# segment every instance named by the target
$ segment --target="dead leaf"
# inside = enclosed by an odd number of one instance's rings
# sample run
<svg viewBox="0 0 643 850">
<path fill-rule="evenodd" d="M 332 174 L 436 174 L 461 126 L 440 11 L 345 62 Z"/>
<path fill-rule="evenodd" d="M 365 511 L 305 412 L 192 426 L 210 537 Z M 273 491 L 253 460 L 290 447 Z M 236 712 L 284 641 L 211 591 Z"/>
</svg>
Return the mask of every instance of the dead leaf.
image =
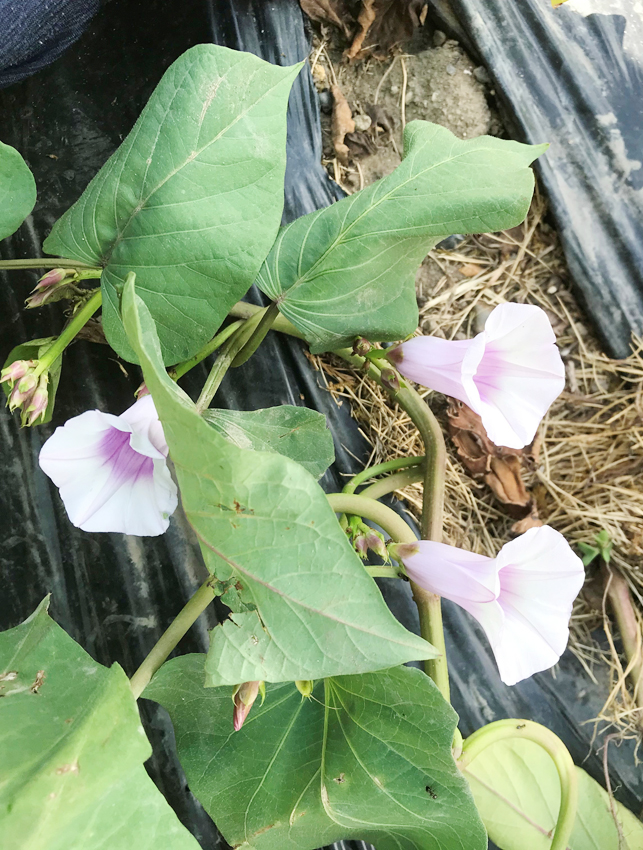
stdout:
<svg viewBox="0 0 643 850">
<path fill-rule="evenodd" d="M 344 142 L 346 134 L 355 132 L 355 126 L 352 116 L 351 110 L 339 86 L 334 84 L 331 88 L 334 102 L 331 125 L 331 130 L 333 146 L 338 159 L 345 165 L 348 161 L 349 149 Z"/>
<path fill-rule="evenodd" d="M 328 22 L 333 24 L 340 28 L 344 33 L 347 39 L 351 39 L 351 29 L 349 25 L 355 21 L 348 11 L 347 4 L 342 0 L 300 0 L 300 5 L 305 14 L 313 20 L 324 23 Z"/>
<path fill-rule="evenodd" d="M 511 516 L 522 521 L 530 517 L 533 527 L 539 523 L 537 507 L 532 496 L 527 490 L 522 477 L 522 469 L 532 469 L 537 463 L 539 448 L 539 437 L 523 449 L 513 449 L 496 445 L 488 438 L 480 417 L 460 400 L 450 399 L 447 411 L 448 423 L 448 430 L 463 464 L 473 478 L 482 478 L 491 489 L 495 496 L 506 508 L 506 512 Z"/>
<path fill-rule="evenodd" d="M 511 528 L 511 534 L 514 536 L 518 536 L 524 533 L 531 528 L 542 527 L 544 524 L 537 514 L 537 510 L 534 506 L 534 511 L 525 518 L 514 523 Z"/>
<path fill-rule="evenodd" d="M 467 277 L 473 277 L 483 272 L 483 268 L 476 264 L 472 263 L 468 263 L 459 267 L 460 273 Z"/>
<path fill-rule="evenodd" d="M 391 136 L 394 130 L 395 122 L 393 118 L 384 107 L 379 104 L 367 104 L 365 107 L 366 114 L 371 118 L 371 129 L 375 134 L 380 127 Z"/>
<path fill-rule="evenodd" d="M 359 30 L 356 34 L 350 47 L 345 54 L 349 60 L 353 60 L 360 53 L 364 41 L 372 25 L 376 18 L 375 4 L 376 0 L 362 0 L 362 7 L 358 17 Z"/>
</svg>

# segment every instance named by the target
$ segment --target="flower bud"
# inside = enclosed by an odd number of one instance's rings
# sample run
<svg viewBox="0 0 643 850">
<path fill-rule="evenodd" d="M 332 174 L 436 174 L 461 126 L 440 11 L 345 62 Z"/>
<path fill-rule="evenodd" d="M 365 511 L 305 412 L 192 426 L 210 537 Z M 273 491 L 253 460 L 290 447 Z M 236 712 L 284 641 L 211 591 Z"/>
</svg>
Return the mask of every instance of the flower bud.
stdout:
<svg viewBox="0 0 643 850">
<path fill-rule="evenodd" d="M 48 388 L 49 377 L 47 373 L 43 373 L 27 407 L 23 406 L 22 425 L 33 426 L 39 418 L 43 419 L 49 403 Z"/>
<path fill-rule="evenodd" d="M 370 528 L 366 536 L 367 547 L 386 562 L 389 562 L 389 554 L 385 542 L 384 535 Z"/>
<path fill-rule="evenodd" d="M 236 687 L 233 693 L 233 701 L 234 705 L 233 720 L 234 731 L 239 731 L 242 727 L 245 720 L 260 691 L 262 695 L 262 702 L 265 695 L 265 683 L 258 681 L 251 681 L 240 684 Z"/>
<path fill-rule="evenodd" d="M 353 346 L 353 354 L 357 356 L 365 356 L 370 352 L 373 347 L 372 343 L 363 337 L 359 337 L 354 340 Z"/>
<path fill-rule="evenodd" d="M 299 680 L 295 681 L 295 685 L 302 696 L 306 698 L 310 698 L 313 690 L 314 684 L 313 680 Z"/>
<path fill-rule="evenodd" d="M 37 361 L 31 360 L 16 360 L 7 366 L 0 374 L 0 383 L 9 382 L 10 386 L 13 387 L 14 383 L 22 378 L 31 370 L 35 367 Z"/>
<path fill-rule="evenodd" d="M 38 384 L 38 378 L 31 372 L 29 372 L 17 382 L 13 388 L 8 401 L 9 408 L 12 412 L 17 408 L 22 407 L 29 402 Z"/>
<path fill-rule="evenodd" d="M 366 537 L 361 530 L 360 530 L 353 534 L 352 541 L 354 549 L 362 560 L 366 560 L 368 548 Z"/>
<path fill-rule="evenodd" d="M 25 302 L 27 308 L 33 308 L 38 307 L 47 302 L 56 301 L 67 296 L 69 286 L 76 278 L 76 272 L 73 270 L 68 270 L 57 268 L 51 270 L 39 280 L 31 295 Z"/>
<path fill-rule="evenodd" d="M 382 385 L 386 388 L 396 392 L 400 389 L 400 385 L 398 373 L 394 369 L 388 368 L 384 368 L 381 372 L 381 379 Z"/>
</svg>

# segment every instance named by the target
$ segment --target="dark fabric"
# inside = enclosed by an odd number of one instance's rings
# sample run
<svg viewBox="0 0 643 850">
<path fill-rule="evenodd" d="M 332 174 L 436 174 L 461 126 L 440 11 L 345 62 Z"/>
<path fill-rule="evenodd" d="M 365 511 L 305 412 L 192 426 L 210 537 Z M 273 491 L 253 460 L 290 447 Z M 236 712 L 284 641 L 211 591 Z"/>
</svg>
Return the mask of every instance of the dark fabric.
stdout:
<svg viewBox="0 0 643 850">
<path fill-rule="evenodd" d="M 50 64 L 81 36 L 88 23 L 98 10 L 100 0 L 0 0 L 0 89 L 24 79 Z"/>
</svg>

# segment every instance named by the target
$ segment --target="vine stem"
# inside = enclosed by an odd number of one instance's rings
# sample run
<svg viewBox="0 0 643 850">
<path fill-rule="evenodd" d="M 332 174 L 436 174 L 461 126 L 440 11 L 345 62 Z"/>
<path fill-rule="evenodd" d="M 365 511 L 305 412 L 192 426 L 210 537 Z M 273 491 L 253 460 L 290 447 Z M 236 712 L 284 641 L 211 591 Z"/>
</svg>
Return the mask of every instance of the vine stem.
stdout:
<svg viewBox="0 0 643 850">
<path fill-rule="evenodd" d="M 375 500 L 359 495 L 340 493 L 334 494 L 327 494 L 327 498 L 331 506 L 336 513 L 344 513 L 363 517 L 376 523 L 387 532 L 394 542 L 401 543 L 417 543 L 416 535 L 406 522 L 392 509 Z"/>
<path fill-rule="evenodd" d="M 552 732 L 540 724 L 527 720 L 506 719 L 491 723 L 481 728 L 464 741 L 462 754 L 458 759 L 458 767 L 464 771 L 484 749 L 499 741 L 511 739 L 522 739 L 534 742 L 546 751 L 553 760 L 559 777 L 561 788 L 561 802 L 556 826 L 550 850 L 566 850 L 575 823 L 578 798 L 578 787 L 576 770 L 569 752 L 562 741 Z"/>
<path fill-rule="evenodd" d="M 34 375 L 37 376 L 48 370 L 85 325 L 102 304 L 102 293 L 99 287 L 76 313 L 55 341 L 47 350 L 39 360 L 38 365 L 34 371 Z"/>
<path fill-rule="evenodd" d="M 420 465 L 424 463 L 424 456 L 395 459 L 381 463 L 366 469 L 354 476 L 343 488 L 341 492 L 349 494 L 354 493 L 358 486 L 376 476 L 390 472 Z"/>
<path fill-rule="evenodd" d="M 228 340 L 216 360 L 204 385 L 196 404 L 196 411 L 201 415 L 208 407 L 228 370 L 232 365 L 237 355 L 249 340 L 260 323 L 266 310 L 258 307 L 258 312 L 244 322 Z"/>
<path fill-rule="evenodd" d="M 190 359 L 180 363 L 168 370 L 169 377 L 176 381 L 214 352 L 244 324 L 243 321 L 237 321 L 232 323 L 222 330 L 195 355 Z"/>
<path fill-rule="evenodd" d="M 266 309 L 262 315 L 259 323 L 247 341 L 236 356 L 231 364 L 234 369 L 244 364 L 255 352 L 273 325 L 279 314 L 278 303 L 272 302 Z"/>
<path fill-rule="evenodd" d="M 33 258 L 34 259 L 14 260 L 0 260 L 0 270 L 13 270 L 26 269 L 49 268 L 59 268 L 85 270 L 90 270 L 102 273 L 102 269 L 72 259 L 58 258 L 49 259 Z"/>
<path fill-rule="evenodd" d="M 201 585 L 201 586 L 186 604 L 157 642 L 131 678 L 130 687 L 135 699 L 139 698 L 152 677 L 196 620 L 214 599 L 216 595 L 211 586 L 212 576 Z"/>
<path fill-rule="evenodd" d="M 425 474 L 423 468 L 409 468 L 383 478 L 362 490 L 359 495 L 375 499 L 383 498 L 383 496 L 424 480 Z"/>
</svg>

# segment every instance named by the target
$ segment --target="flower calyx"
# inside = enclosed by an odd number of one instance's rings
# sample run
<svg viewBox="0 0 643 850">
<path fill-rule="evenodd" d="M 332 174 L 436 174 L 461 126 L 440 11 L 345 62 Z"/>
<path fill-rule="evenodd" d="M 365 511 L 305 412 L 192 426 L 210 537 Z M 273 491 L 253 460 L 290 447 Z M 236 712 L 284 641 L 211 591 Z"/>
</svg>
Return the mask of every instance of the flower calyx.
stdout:
<svg viewBox="0 0 643 850">
<path fill-rule="evenodd" d="M 258 695 L 261 694 L 263 704 L 265 697 L 265 683 L 261 681 L 249 681 L 236 686 L 232 694 L 232 698 L 234 706 L 233 717 L 233 723 L 234 731 L 239 731 L 242 727 Z"/>
</svg>

